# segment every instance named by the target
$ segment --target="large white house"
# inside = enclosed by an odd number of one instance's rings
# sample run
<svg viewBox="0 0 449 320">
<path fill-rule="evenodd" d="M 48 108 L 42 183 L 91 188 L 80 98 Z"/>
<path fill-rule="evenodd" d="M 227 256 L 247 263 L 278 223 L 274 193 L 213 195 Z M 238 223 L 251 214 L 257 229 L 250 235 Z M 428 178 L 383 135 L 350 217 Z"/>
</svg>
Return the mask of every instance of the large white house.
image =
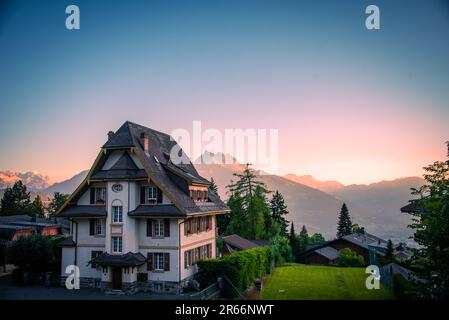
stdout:
<svg viewBox="0 0 449 320">
<path fill-rule="evenodd" d="M 116 133 L 108 132 L 108 140 L 102 147 L 85 180 L 81 183 L 58 213 L 59 217 L 65 217 L 71 220 L 71 236 L 62 242 L 62 254 L 61 279 L 64 284 L 66 277 L 65 270 L 68 265 L 77 265 L 80 269 L 80 282 L 82 287 L 96 287 L 104 290 L 115 289 L 131 292 L 143 290 L 180 293 L 197 271 L 196 260 L 216 257 L 216 241 L 217 235 L 216 216 L 230 211 L 216 194 L 208 191 L 209 182 L 200 176 L 191 163 L 175 165 L 170 159 L 170 152 L 174 146 L 179 147 L 168 135 L 130 122 L 125 122 Z"/>
</svg>

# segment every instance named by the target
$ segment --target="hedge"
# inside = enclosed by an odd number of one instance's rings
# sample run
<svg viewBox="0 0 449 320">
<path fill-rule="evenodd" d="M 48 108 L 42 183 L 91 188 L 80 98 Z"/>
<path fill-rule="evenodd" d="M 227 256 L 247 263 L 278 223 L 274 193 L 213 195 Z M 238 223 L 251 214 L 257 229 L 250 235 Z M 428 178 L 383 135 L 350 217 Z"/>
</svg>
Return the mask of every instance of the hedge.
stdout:
<svg viewBox="0 0 449 320">
<path fill-rule="evenodd" d="M 262 277 L 271 271 L 272 259 L 272 246 L 265 246 L 236 252 L 217 259 L 208 259 L 198 261 L 198 269 L 199 267 L 198 279 L 202 287 L 204 287 L 216 281 L 218 277 L 226 276 L 241 293 L 246 289 L 257 279 Z M 224 290 L 223 294 L 227 297 L 234 297 L 238 294 L 233 287 L 224 281 Z"/>
</svg>

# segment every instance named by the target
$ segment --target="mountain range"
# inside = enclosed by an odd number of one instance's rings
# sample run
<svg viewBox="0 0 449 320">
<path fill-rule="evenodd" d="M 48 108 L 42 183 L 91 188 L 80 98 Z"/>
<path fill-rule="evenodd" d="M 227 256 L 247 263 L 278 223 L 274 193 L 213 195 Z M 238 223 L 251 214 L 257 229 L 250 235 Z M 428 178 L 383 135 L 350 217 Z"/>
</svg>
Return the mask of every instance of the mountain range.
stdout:
<svg viewBox="0 0 449 320">
<path fill-rule="evenodd" d="M 44 189 L 50 186 L 49 181 L 49 177 L 40 174 L 35 172 L 23 172 L 25 173 L 17 172 L 13 172 L 8 170 L 6 171 L 0 171 L 0 189 L 4 189 L 9 186 L 13 185 L 16 181 L 21 180 L 26 185 L 28 189 L 32 191 L 36 191 Z"/>
<path fill-rule="evenodd" d="M 292 174 L 282 176 L 260 173 L 260 180 L 264 182 L 271 191 L 279 190 L 283 195 L 289 211 L 287 219 L 295 223 L 296 229 L 300 229 L 302 225 L 306 226 L 310 234 L 317 232 L 322 234 L 328 239 L 335 237 L 338 214 L 344 201 L 348 206 L 353 222 L 365 227 L 368 231 L 381 237 L 398 241 L 407 242 L 413 231 L 406 227 L 411 221 L 408 215 L 400 212 L 400 208 L 406 204 L 410 198 L 410 188 L 424 184 L 424 180 L 418 177 L 409 177 L 363 185 L 344 185 L 337 181 L 320 181 L 309 175 L 300 176 Z M 54 192 L 69 193 L 73 192 L 87 174 L 87 169 L 67 180 L 51 185 L 44 183 L 49 180 L 39 174 L 27 173 L 22 174 L 6 171 L 0 172 L 0 190 L 18 178 L 24 177 L 25 184 L 32 190 L 44 194 L 53 194 Z M 243 171 L 244 167 L 235 161 L 230 164 L 222 164 L 215 162 L 211 164 L 196 164 L 195 166 L 200 175 L 208 179 L 213 178 L 218 187 L 219 194 L 223 199 L 227 199 L 226 187 L 234 178 L 234 173 Z"/>
</svg>

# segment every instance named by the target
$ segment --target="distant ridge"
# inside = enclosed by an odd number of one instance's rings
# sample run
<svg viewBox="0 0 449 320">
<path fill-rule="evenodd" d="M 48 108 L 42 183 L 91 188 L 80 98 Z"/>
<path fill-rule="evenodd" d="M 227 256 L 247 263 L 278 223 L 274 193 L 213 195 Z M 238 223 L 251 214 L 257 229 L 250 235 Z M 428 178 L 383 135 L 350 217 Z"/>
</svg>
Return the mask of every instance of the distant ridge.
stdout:
<svg viewBox="0 0 449 320">
<path fill-rule="evenodd" d="M 292 181 L 306 185 L 310 187 L 318 189 L 326 192 L 329 191 L 333 190 L 337 190 L 343 187 L 344 187 L 344 185 L 338 181 L 332 180 L 320 181 L 318 180 L 314 177 L 310 175 L 303 175 L 299 176 L 294 174 L 288 174 L 283 177 L 285 178 Z"/>
<path fill-rule="evenodd" d="M 57 183 L 54 184 L 43 190 L 46 193 L 52 194 L 55 192 L 61 192 L 59 193 L 69 194 L 73 192 L 84 179 L 87 176 L 88 170 L 84 170 L 67 180 Z"/>
</svg>

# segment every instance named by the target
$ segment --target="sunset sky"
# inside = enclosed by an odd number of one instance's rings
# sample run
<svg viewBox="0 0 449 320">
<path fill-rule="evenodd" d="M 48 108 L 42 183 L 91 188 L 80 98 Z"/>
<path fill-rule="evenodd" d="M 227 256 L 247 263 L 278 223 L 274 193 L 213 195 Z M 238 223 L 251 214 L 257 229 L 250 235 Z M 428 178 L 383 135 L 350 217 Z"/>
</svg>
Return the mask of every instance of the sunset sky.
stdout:
<svg viewBox="0 0 449 320">
<path fill-rule="evenodd" d="M 279 174 L 310 174 L 320 179 L 334 179 L 346 184 L 372 182 L 422 174 L 422 167 L 436 160 L 444 160 L 446 153 L 444 142 L 449 139 L 449 7 L 448 1 L 266 1 L 262 0 L 176 1 L 54 1 L 10 1 L 0 5 L 0 170 L 36 171 L 49 176 L 52 181 L 61 181 L 91 166 L 109 130 L 116 130 L 128 120 L 168 133 L 177 128 L 191 129 L 193 120 L 200 120 L 204 128 L 279 129 Z M 65 27 L 65 7 L 70 4 L 79 5 L 81 13 L 81 29 L 69 31 Z M 381 14 L 381 30 L 367 30 L 365 9 L 368 4 L 378 4 Z"/>
</svg>

